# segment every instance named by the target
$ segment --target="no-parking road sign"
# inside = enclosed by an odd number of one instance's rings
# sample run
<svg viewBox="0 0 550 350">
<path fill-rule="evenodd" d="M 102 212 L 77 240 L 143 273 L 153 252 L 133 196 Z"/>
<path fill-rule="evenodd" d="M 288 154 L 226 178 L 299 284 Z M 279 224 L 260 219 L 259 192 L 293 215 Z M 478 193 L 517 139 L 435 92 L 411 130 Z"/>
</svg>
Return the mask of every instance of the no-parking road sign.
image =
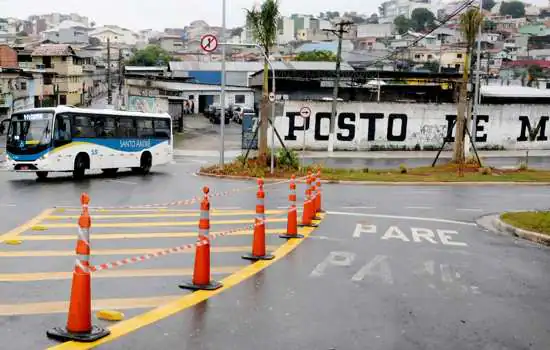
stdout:
<svg viewBox="0 0 550 350">
<path fill-rule="evenodd" d="M 216 50 L 218 45 L 218 41 L 216 37 L 215 36 L 211 34 L 206 34 L 208 35 L 204 35 L 201 39 L 201 47 L 204 51 L 209 53 L 214 51 Z"/>
<path fill-rule="evenodd" d="M 304 118 L 309 118 L 311 115 L 311 109 L 308 107 L 302 107 L 300 110 L 300 116 Z"/>
</svg>

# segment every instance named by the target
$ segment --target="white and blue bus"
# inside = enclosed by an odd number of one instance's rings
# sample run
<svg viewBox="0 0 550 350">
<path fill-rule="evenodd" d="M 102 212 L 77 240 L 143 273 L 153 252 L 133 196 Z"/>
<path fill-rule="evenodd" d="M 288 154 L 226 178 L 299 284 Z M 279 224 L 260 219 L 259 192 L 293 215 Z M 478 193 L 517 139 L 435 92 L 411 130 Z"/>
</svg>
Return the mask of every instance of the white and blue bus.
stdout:
<svg viewBox="0 0 550 350">
<path fill-rule="evenodd" d="M 87 170 L 101 170 L 107 174 L 114 174 L 121 168 L 131 168 L 135 173 L 147 174 L 152 166 L 170 163 L 173 157 L 172 120 L 169 114 L 159 114 L 93 109 L 84 109 L 65 106 L 60 106 L 53 108 L 38 108 L 21 111 L 12 114 L 6 138 L 7 168 L 12 171 L 23 172 L 35 172 L 39 178 L 46 178 L 49 172 L 72 172 L 75 178 L 82 178 Z"/>
</svg>

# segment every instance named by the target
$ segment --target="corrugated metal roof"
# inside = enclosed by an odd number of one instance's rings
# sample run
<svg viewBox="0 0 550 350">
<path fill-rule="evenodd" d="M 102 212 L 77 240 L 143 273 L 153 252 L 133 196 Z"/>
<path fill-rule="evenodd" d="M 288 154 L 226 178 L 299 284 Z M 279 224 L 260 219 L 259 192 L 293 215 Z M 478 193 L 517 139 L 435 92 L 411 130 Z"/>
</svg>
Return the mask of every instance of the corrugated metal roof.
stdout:
<svg viewBox="0 0 550 350">
<path fill-rule="evenodd" d="M 290 70 L 307 71 L 317 70 L 322 71 L 331 71 L 336 69 L 336 62 L 328 62 L 316 61 L 312 62 L 302 61 L 290 61 L 288 62 L 278 61 L 272 63 L 276 71 Z M 341 71 L 354 71 L 353 67 L 343 61 L 341 64 Z"/>
<path fill-rule="evenodd" d="M 546 98 L 550 97 L 550 89 L 540 89 L 531 87 L 515 86 L 481 86 L 480 90 L 481 96 L 491 97 L 514 98 L 520 97 L 521 98 Z"/>
<path fill-rule="evenodd" d="M 70 56 L 75 54 L 73 50 L 70 45 L 64 44 L 44 44 L 34 49 L 31 56 Z"/>
<path fill-rule="evenodd" d="M 170 71 L 221 71 L 221 62 L 207 62 L 185 61 L 174 61 L 169 63 Z M 255 72 L 263 68 L 263 62 L 226 62 L 226 71 Z"/>
<path fill-rule="evenodd" d="M 165 67 L 155 66 L 125 66 L 124 69 L 128 71 L 164 71 L 168 68 Z"/>
</svg>

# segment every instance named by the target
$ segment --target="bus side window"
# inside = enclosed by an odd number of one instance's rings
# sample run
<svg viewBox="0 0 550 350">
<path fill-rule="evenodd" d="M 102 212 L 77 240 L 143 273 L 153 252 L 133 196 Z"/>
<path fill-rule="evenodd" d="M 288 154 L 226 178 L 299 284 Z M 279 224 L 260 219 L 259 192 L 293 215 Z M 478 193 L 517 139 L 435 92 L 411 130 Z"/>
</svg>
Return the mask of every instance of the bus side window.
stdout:
<svg viewBox="0 0 550 350">
<path fill-rule="evenodd" d="M 54 134 L 54 145 L 57 146 L 63 145 L 71 142 L 71 115 L 56 115 L 56 120 Z"/>
<path fill-rule="evenodd" d="M 126 138 L 136 137 L 137 135 L 137 130 L 135 126 L 134 120 L 133 118 L 123 117 L 118 118 L 117 137 Z"/>
<path fill-rule="evenodd" d="M 116 125 L 115 118 L 106 116 L 104 117 L 103 134 L 102 138 L 103 137 L 111 138 L 116 137 Z"/>
<path fill-rule="evenodd" d="M 168 120 L 166 119 L 155 119 L 154 122 L 154 129 L 155 137 L 164 139 L 165 138 L 170 138 L 170 124 Z"/>
</svg>

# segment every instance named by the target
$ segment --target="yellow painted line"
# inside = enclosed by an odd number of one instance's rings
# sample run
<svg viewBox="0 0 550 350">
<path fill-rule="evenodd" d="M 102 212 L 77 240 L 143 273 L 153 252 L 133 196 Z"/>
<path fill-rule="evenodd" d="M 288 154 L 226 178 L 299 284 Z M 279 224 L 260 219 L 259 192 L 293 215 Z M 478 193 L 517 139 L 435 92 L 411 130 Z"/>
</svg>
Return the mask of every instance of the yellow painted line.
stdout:
<svg viewBox="0 0 550 350">
<path fill-rule="evenodd" d="M 91 241 L 100 240 L 131 239 L 165 238 L 180 238 L 197 237 L 197 232 L 171 232 L 127 233 L 91 233 Z M 76 234 L 49 234 L 47 235 L 22 235 L 17 237 L 21 241 L 59 241 L 63 240 L 76 241 Z M 254 234 L 252 229 L 248 229 L 246 230 L 236 231 L 226 236 L 245 236 Z M 283 233 L 286 229 L 283 228 L 279 229 L 266 229 L 266 234 L 274 235 Z M 225 231 L 219 231 L 217 232 L 212 232 L 212 234 L 221 233 Z"/>
<path fill-rule="evenodd" d="M 13 240 L 17 238 L 21 234 L 26 231 L 31 230 L 31 228 L 39 223 L 46 217 L 52 214 L 55 209 L 51 208 L 43 211 L 38 215 L 30 220 L 19 226 L 4 234 L 0 235 L 0 244 L 8 240 Z"/>
<path fill-rule="evenodd" d="M 96 215 L 92 215 L 92 219 L 96 220 L 107 219 L 116 219 L 139 218 L 154 218 L 177 217 L 199 217 L 201 213 L 198 212 L 194 213 L 176 213 L 168 214 L 164 213 L 160 214 L 132 214 L 110 215 L 104 215 L 100 214 Z M 212 217 L 213 216 L 229 216 L 252 215 L 256 214 L 254 210 L 248 211 L 234 211 L 218 212 L 214 211 L 210 213 Z M 45 218 L 47 220 L 63 220 L 68 219 L 77 220 L 79 217 L 79 215 L 51 215 Z M 280 210 L 274 210 L 270 211 L 268 210 L 265 214 L 270 215 L 281 214 L 286 211 Z"/>
<path fill-rule="evenodd" d="M 93 279 L 102 278 L 140 277 L 156 277 L 179 276 L 190 276 L 194 273 L 192 268 L 180 268 L 176 269 L 122 269 L 106 270 L 93 273 Z M 38 273 L 0 273 L 0 282 L 28 282 L 71 279 L 73 274 L 72 272 L 40 272 Z M 244 266 L 223 266 L 221 267 L 211 267 L 211 273 L 216 274 L 228 274 L 236 272 Z"/>
<path fill-rule="evenodd" d="M 238 272 L 229 276 L 222 280 L 223 287 L 214 291 L 199 291 L 192 293 L 171 301 L 154 309 L 110 327 L 111 335 L 91 343 L 68 342 L 48 348 L 52 350 L 73 349 L 90 349 L 109 342 L 128 334 L 150 324 L 154 323 L 195 305 L 207 299 L 223 292 L 261 271 L 285 256 L 297 247 L 303 240 L 297 239 L 289 240 L 274 252 L 275 259 L 267 261 L 258 261 L 242 269 Z M 314 228 L 300 228 L 299 232 L 307 238 Z M 324 214 L 319 216 L 323 218 Z"/>
<path fill-rule="evenodd" d="M 92 222 L 92 228 L 120 228 L 143 227 L 157 227 L 180 226 L 196 226 L 199 224 L 195 221 L 174 221 L 172 222 L 131 222 L 119 223 L 115 222 L 109 223 L 98 223 Z M 234 220 L 211 220 L 210 224 L 213 225 L 246 224 L 252 224 L 253 222 L 252 218 L 248 219 Z M 54 228 L 77 228 L 77 223 L 57 223 L 53 224 L 49 223 L 44 223 L 42 226 L 49 229 Z M 288 218 L 275 218 L 269 219 L 268 217 L 269 223 L 278 222 L 286 222 Z"/>
<path fill-rule="evenodd" d="M 171 301 L 181 298 L 181 296 L 174 295 L 172 296 L 166 296 L 143 298 L 97 299 L 92 301 L 92 310 L 113 309 L 121 310 L 150 308 L 157 307 Z M 27 315 L 66 313 L 68 309 L 69 305 L 68 301 L 56 301 L 52 302 L 48 302 L 4 305 L 0 305 L 0 316 Z"/>
<path fill-rule="evenodd" d="M 0 257 L 60 257 L 75 256 L 74 248 L 73 250 L 43 250 L 21 251 L 0 251 Z M 166 249 L 168 248 L 139 248 L 135 249 L 93 249 L 91 255 L 94 256 L 117 255 L 124 255 L 131 256 L 152 253 Z M 251 246 L 214 246 L 210 248 L 212 252 L 223 253 L 243 252 L 247 252 L 251 250 Z M 191 253 L 195 253 L 194 249 L 188 249 L 174 254 Z M 278 246 L 268 246 L 268 249 L 274 249 Z"/>
</svg>

